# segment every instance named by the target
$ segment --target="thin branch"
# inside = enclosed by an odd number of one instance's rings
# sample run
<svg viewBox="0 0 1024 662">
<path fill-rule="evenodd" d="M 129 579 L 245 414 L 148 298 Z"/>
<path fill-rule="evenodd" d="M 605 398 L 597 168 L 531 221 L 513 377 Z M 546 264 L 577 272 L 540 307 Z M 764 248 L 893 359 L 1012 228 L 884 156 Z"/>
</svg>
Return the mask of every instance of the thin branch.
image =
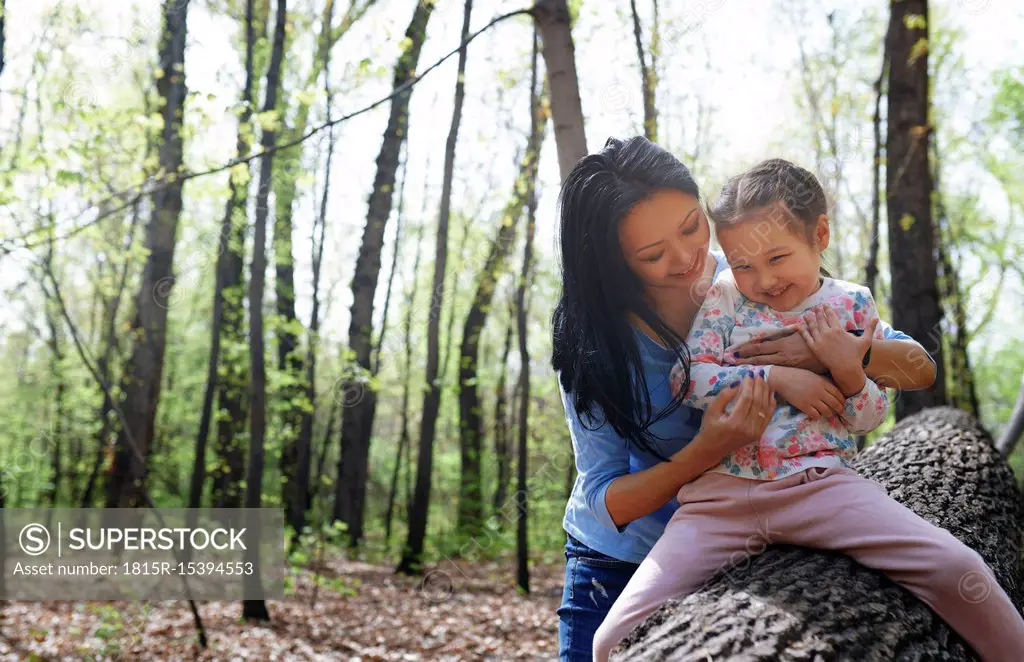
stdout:
<svg viewBox="0 0 1024 662">
<path fill-rule="evenodd" d="M 208 170 L 168 175 L 157 180 L 151 189 L 143 185 L 133 196 L 131 190 L 127 190 L 88 207 L 75 216 L 75 221 L 95 208 L 119 198 L 132 195 L 127 201 L 100 214 L 92 220 L 75 227 L 60 236 L 55 237 L 52 241 L 61 241 L 76 235 L 111 215 L 119 212 L 147 196 L 186 181 L 218 173 L 302 143 L 325 129 L 368 112 L 404 93 L 478 36 L 499 22 L 518 15 L 532 15 L 533 8 L 516 10 L 496 17 L 483 27 L 470 35 L 462 42 L 422 72 L 396 88 L 388 95 L 354 112 L 325 122 L 315 127 L 296 139 L 278 144 L 246 157 L 233 160 Z M 40 231 L 38 229 L 11 238 L 0 240 L 0 258 L 20 248 L 30 250 L 50 241 L 46 239 L 35 242 L 15 243 L 31 238 Z"/>
</svg>

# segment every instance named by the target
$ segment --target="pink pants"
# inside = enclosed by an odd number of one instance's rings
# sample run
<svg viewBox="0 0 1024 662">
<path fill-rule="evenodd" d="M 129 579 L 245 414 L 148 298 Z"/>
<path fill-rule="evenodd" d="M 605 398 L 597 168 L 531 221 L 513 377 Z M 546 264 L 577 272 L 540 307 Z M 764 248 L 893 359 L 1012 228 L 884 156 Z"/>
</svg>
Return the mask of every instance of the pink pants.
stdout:
<svg viewBox="0 0 1024 662">
<path fill-rule="evenodd" d="M 944 529 L 930 523 L 888 496 L 883 486 L 846 468 L 811 468 L 775 481 L 761 481 L 710 472 L 683 486 L 678 495 L 680 505 L 663 534 L 632 577 L 595 634 L 593 642 L 594 661 L 605 662 L 615 645 L 665 601 L 695 592 L 722 571 L 734 568 L 752 555 L 761 553 L 769 543 L 785 543 L 843 552 L 869 568 L 879 569 L 918 597 L 958 632 L 986 662 L 1019 662 L 1024 659 L 1024 621 L 981 556 Z M 980 601 L 976 599 L 980 592 L 988 593 Z"/>
</svg>

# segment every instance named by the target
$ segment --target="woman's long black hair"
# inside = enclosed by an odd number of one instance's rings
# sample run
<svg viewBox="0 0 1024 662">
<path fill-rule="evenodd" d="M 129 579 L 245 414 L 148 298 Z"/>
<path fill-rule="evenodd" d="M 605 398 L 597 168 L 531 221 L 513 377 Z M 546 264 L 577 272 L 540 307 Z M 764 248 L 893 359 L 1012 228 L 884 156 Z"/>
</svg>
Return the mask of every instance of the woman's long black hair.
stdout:
<svg viewBox="0 0 1024 662">
<path fill-rule="evenodd" d="M 621 437 L 667 462 L 657 448 L 650 426 L 680 407 L 686 388 L 659 412 L 653 412 L 639 351 L 628 315 L 632 311 L 654 330 L 665 346 L 672 347 L 689 372 L 689 353 L 682 339 L 645 303 L 642 283 L 628 266 L 620 248 L 618 230 L 620 221 L 638 204 L 660 190 L 673 189 L 699 198 L 698 186 L 687 168 L 669 152 L 640 136 L 624 140 L 609 138 L 603 149 L 580 160 L 565 179 L 559 196 L 561 265 L 563 289 L 552 318 L 553 338 L 552 364 L 566 393 L 574 394 L 576 413 L 585 426 L 587 417 L 595 423 L 594 430 L 606 421 Z"/>
</svg>

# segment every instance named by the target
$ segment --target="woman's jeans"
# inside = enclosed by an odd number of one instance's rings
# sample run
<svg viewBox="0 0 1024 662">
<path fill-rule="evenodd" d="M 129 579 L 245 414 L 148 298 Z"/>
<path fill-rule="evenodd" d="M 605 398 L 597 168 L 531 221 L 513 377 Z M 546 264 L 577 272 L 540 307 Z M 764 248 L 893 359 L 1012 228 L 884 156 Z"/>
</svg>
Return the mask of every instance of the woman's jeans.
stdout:
<svg viewBox="0 0 1024 662">
<path fill-rule="evenodd" d="M 570 535 L 565 547 L 566 562 L 565 579 L 561 606 L 557 610 L 560 619 L 559 628 L 559 654 L 561 662 L 590 662 L 592 658 L 592 646 L 594 634 L 639 565 L 610 557 L 590 548 Z"/>
</svg>

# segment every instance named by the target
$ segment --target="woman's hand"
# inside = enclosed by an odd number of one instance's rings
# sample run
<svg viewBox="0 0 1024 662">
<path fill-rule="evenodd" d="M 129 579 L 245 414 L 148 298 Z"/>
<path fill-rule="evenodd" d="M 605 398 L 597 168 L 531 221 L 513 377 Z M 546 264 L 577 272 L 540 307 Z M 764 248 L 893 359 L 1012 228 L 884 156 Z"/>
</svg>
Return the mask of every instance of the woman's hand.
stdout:
<svg viewBox="0 0 1024 662">
<path fill-rule="evenodd" d="M 781 330 L 780 334 L 771 339 L 750 341 L 737 348 L 733 363 L 738 364 L 785 366 L 801 369 L 820 374 L 827 372 L 827 368 L 808 346 L 805 340 L 798 331 L 798 326 L 789 326 Z"/>
<path fill-rule="evenodd" d="M 771 420 L 776 407 L 774 393 L 766 381 L 759 376 L 742 379 L 739 385 L 735 385 L 721 392 L 715 399 L 704 414 L 700 431 L 694 441 L 704 445 L 712 458 L 712 465 L 716 464 L 726 455 L 760 438 Z M 726 412 L 727 406 L 733 402 L 732 411 Z"/>
<path fill-rule="evenodd" d="M 818 420 L 843 412 L 845 404 L 845 397 L 836 385 L 830 380 L 806 370 L 781 366 L 774 366 L 769 374 L 769 384 L 778 391 L 784 400 L 808 416 L 809 420 Z"/>
</svg>

